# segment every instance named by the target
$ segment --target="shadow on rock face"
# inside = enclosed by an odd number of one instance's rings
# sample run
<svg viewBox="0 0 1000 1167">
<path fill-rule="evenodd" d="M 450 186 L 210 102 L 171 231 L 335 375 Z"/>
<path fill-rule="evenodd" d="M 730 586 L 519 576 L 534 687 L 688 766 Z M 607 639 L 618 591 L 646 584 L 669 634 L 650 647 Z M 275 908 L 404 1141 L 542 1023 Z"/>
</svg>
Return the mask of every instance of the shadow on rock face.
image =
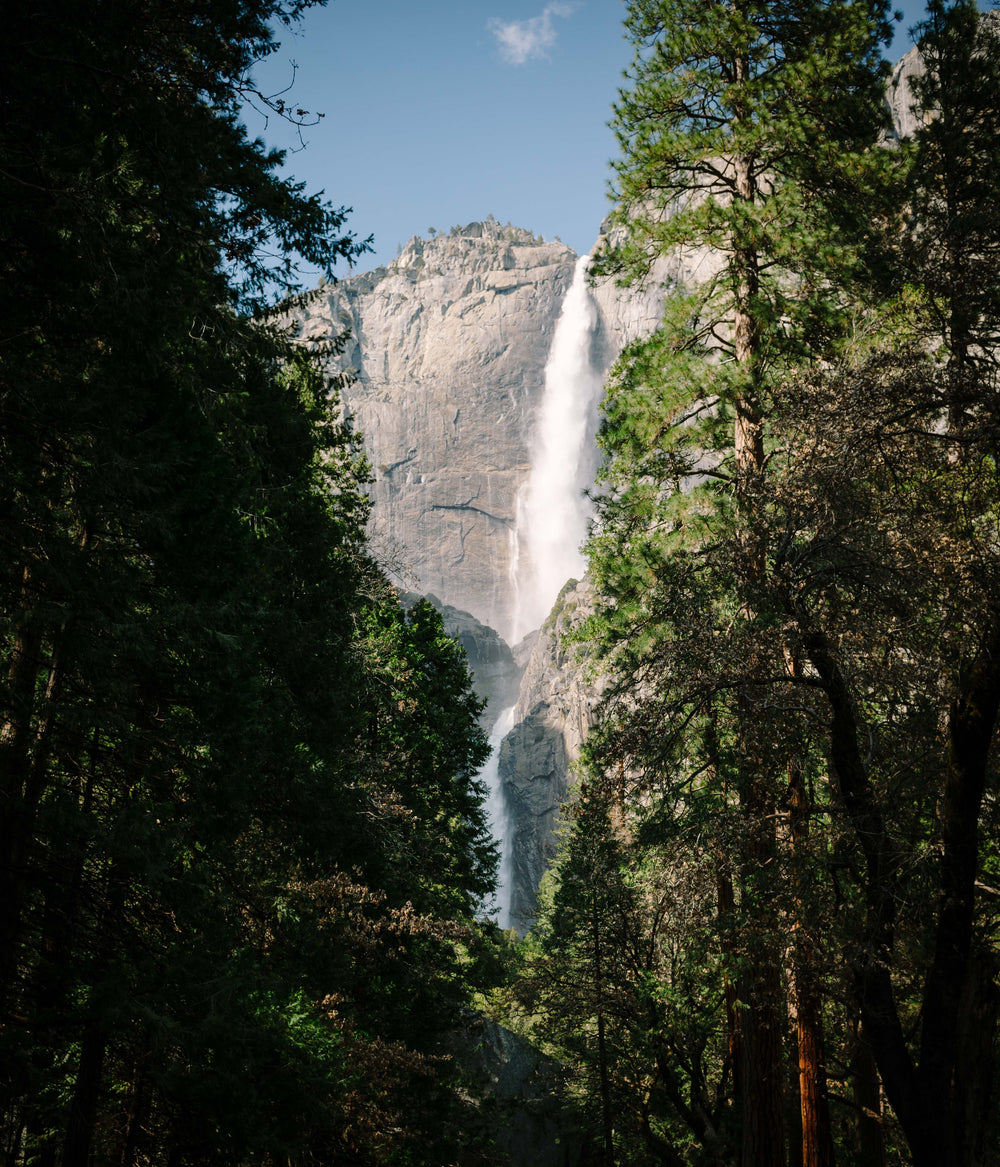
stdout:
<svg viewBox="0 0 1000 1167">
<path fill-rule="evenodd" d="M 512 1167 L 586 1167 L 586 1140 L 576 1120 L 562 1100 L 563 1069 L 558 1063 L 545 1057 L 526 1040 L 481 1015 L 467 1009 L 461 1018 L 462 1025 L 448 1038 L 448 1048 L 456 1062 L 463 1084 L 463 1092 L 479 1113 L 480 1130 L 471 1131 L 468 1146 L 458 1161 L 464 1167 L 485 1164 L 508 1164 Z"/>
</svg>

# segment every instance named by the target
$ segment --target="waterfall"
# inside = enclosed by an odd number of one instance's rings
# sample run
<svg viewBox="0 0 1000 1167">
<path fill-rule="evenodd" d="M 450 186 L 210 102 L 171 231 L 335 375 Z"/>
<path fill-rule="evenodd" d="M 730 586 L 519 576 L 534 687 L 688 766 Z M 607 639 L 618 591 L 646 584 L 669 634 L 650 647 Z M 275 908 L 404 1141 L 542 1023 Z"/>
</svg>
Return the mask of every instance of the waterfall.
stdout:
<svg viewBox="0 0 1000 1167">
<path fill-rule="evenodd" d="M 580 548 L 586 536 L 591 509 L 583 491 L 592 484 L 597 463 L 594 439 L 603 378 L 592 368 L 590 350 L 598 315 L 585 280 L 589 257 L 579 259 L 558 319 L 544 375 L 544 387 L 529 448 L 532 469 L 517 502 L 516 527 L 510 542 L 510 579 L 514 594 L 513 638 L 516 642 L 543 623 L 567 579 L 583 576 L 586 564 Z M 496 913 L 500 928 L 511 928 L 513 825 L 499 775 L 499 746 L 514 724 L 514 705 L 501 712 L 490 736 L 491 756 L 480 776 L 487 786 L 487 809 L 494 838 L 501 844 L 498 889 L 490 914 Z"/>
<path fill-rule="evenodd" d="M 578 259 L 573 280 L 562 307 L 545 370 L 545 383 L 531 444 L 531 472 L 518 504 L 517 528 L 519 541 L 518 576 L 515 596 L 514 641 L 542 625 L 566 580 L 583 575 L 586 563 L 580 548 L 586 536 L 592 508 L 582 492 L 591 485 L 596 469 L 595 431 L 603 378 L 592 368 L 590 352 L 597 313 L 586 282 L 588 255 Z"/>
<path fill-rule="evenodd" d="M 486 807 L 492 833 L 500 847 L 500 859 L 497 890 L 493 905 L 488 914 L 497 913 L 497 922 L 502 929 L 510 928 L 512 857 L 512 837 L 509 810 L 501 785 L 499 770 L 500 745 L 504 737 L 513 727 L 516 706 L 512 705 L 501 712 L 489 738 L 491 754 L 480 775 L 487 788 Z"/>
</svg>

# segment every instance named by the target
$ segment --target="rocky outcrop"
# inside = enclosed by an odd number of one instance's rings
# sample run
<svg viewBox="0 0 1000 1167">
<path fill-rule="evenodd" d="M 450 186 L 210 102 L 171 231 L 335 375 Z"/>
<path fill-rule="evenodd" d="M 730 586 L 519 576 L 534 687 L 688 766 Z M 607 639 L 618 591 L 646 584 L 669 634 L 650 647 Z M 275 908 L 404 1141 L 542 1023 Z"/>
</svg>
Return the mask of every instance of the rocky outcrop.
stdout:
<svg viewBox="0 0 1000 1167">
<path fill-rule="evenodd" d="M 469 1145 L 460 1163 L 481 1164 L 486 1151 L 490 1162 L 506 1163 L 513 1167 L 575 1167 L 585 1161 L 585 1140 L 576 1121 L 562 1102 L 563 1067 L 544 1056 L 527 1041 L 482 1015 L 466 1011 L 462 1018 L 463 1026 L 451 1036 L 450 1049 L 466 1084 L 466 1092 L 478 1112 L 478 1130 L 469 1130 Z"/>
<path fill-rule="evenodd" d="M 349 332 L 343 351 L 331 361 L 331 372 L 347 374 L 343 405 L 363 439 L 372 463 L 373 541 L 377 553 L 407 590 L 403 603 L 426 594 L 444 614 L 446 628 L 465 647 L 477 692 L 489 701 L 482 722 L 489 731 L 500 712 L 516 703 L 515 725 L 500 747 L 499 766 L 512 826 L 511 920 L 522 934 L 535 918 L 538 882 L 554 856 L 559 808 L 566 797 L 570 767 L 587 732 L 595 696 L 564 636 L 590 603 L 588 586 L 570 582 L 543 628 L 512 649 L 508 646 L 515 613 L 518 497 L 528 478 L 532 430 L 554 330 L 577 260 L 569 247 L 539 240 L 530 232 L 487 220 L 427 239 L 413 238 L 390 265 L 319 288 L 288 309 L 286 317 L 304 343 L 322 344 Z M 603 374 L 626 343 L 651 332 L 658 322 L 665 288 L 704 277 L 705 254 L 680 251 L 657 265 L 646 288 L 623 290 L 604 280 L 592 289 L 599 321 L 592 339 L 592 361 Z"/>
<path fill-rule="evenodd" d="M 677 248 L 669 255 L 656 260 L 643 284 L 621 289 L 610 276 L 596 279 L 591 284 L 591 293 L 597 309 L 599 321 L 593 349 L 595 365 L 606 375 L 624 347 L 634 341 L 649 336 L 662 320 L 664 300 L 671 290 L 683 287 L 692 287 L 707 280 L 719 270 L 721 263 L 719 254 L 706 248 Z M 604 247 L 617 233 L 606 220 L 602 225 L 594 250 Z"/>
<path fill-rule="evenodd" d="M 893 126 L 892 137 L 897 141 L 912 135 L 921 122 L 914 112 L 917 96 L 912 85 L 913 81 L 923 76 L 925 70 L 923 61 L 918 50 L 914 48 L 902 57 L 893 70 L 886 88 L 886 102 Z"/>
<path fill-rule="evenodd" d="M 594 609 L 594 595 L 590 582 L 570 580 L 563 589 L 551 613 L 533 643 L 522 678 L 513 728 L 501 742 L 499 765 L 500 777 L 513 823 L 511 897 L 511 924 L 523 935 L 535 920 L 539 882 L 554 858 L 559 811 L 566 799 L 573 764 L 591 725 L 591 716 L 597 700 L 598 688 L 580 656 L 579 647 L 568 642 L 570 636 Z"/>
<path fill-rule="evenodd" d="M 348 332 L 344 350 L 331 361 L 331 372 L 348 374 L 342 393 L 345 410 L 362 436 L 373 466 L 373 540 L 376 551 L 408 591 L 400 596 L 405 604 L 423 593 L 443 612 L 446 628 L 465 648 L 477 692 L 489 701 L 482 722 L 489 731 L 499 714 L 517 702 L 521 721 L 500 751 L 512 805 L 515 854 L 513 898 L 520 930 L 534 917 L 537 884 L 554 851 L 553 827 L 566 789 L 568 768 L 587 729 L 582 682 L 572 676 L 560 637 L 565 617 L 557 616 L 513 653 L 508 645 L 515 610 L 518 498 L 528 478 L 530 441 L 554 329 L 572 279 L 576 255 L 562 244 L 542 242 L 533 233 L 487 220 L 428 239 L 413 238 L 391 265 L 316 290 L 288 309 L 286 317 L 304 343 L 323 344 Z M 652 304 L 616 309 L 615 293 L 604 294 L 606 324 L 598 327 L 596 361 L 603 369 L 615 356 L 622 337 L 652 326 L 658 314 Z M 578 602 L 563 600 L 567 612 Z"/>
<path fill-rule="evenodd" d="M 480 720 L 488 733 L 501 711 L 511 706 L 517 699 L 524 663 L 517 663 L 511 649 L 495 630 L 475 619 L 471 614 L 444 603 L 437 596 L 430 594 L 425 597 L 442 613 L 444 628 L 465 650 L 476 693 L 488 703 Z M 414 593 L 400 592 L 400 602 L 409 607 L 420 597 Z"/>
<path fill-rule="evenodd" d="M 540 392 L 553 329 L 574 272 L 575 254 L 562 243 L 544 242 L 527 231 L 490 221 L 469 224 L 430 239 L 413 238 L 390 265 L 318 289 L 287 313 L 304 342 L 324 342 L 349 330 L 350 340 L 331 368 L 354 377 L 342 392 L 345 408 L 363 438 L 373 464 L 373 539 L 404 586 L 435 595 L 509 637 L 512 617 L 511 573 L 516 549 L 514 534 L 518 494 L 529 471 L 527 438 Z"/>
</svg>

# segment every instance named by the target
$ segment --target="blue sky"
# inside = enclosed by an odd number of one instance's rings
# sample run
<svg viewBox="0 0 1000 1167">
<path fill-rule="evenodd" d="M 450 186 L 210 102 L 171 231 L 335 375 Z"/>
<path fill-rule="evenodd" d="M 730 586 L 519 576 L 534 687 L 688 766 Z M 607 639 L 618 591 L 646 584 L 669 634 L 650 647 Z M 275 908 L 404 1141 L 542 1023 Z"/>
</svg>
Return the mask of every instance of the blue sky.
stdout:
<svg viewBox="0 0 1000 1167">
<path fill-rule="evenodd" d="M 295 81 L 286 97 L 293 105 L 326 115 L 315 126 L 302 130 L 305 148 L 280 120 L 246 113 L 250 132 L 289 150 L 285 171 L 338 204 L 354 207 L 349 225 L 359 237 L 374 234 L 376 251 L 357 265 L 363 271 L 388 261 L 409 237 L 492 215 L 550 238 L 558 236 L 580 254 L 590 249 L 609 206 L 606 190 L 615 143 L 607 124 L 630 50 L 621 30 L 624 5 L 617 0 L 331 0 L 326 7 L 313 9 L 291 30 L 281 30 L 282 46 L 255 74 L 260 87 L 272 93 Z M 922 16 L 923 4 L 908 0 L 893 51 L 894 60 L 911 46 L 905 30 Z"/>
</svg>

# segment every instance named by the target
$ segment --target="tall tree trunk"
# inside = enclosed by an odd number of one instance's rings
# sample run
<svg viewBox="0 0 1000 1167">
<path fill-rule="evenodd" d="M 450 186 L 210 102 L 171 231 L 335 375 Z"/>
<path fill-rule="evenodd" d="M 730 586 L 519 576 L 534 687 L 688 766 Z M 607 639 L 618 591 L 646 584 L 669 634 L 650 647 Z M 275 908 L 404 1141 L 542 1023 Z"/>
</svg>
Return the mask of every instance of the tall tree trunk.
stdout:
<svg viewBox="0 0 1000 1167">
<path fill-rule="evenodd" d="M 775 963 L 764 954 L 741 982 L 739 989 L 741 1025 L 741 1075 L 744 1086 L 741 1110 L 741 1164 L 745 1167 L 785 1167 L 783 1032 L 784 1027 L 781 1017 L 783 992 L 780 975 Z"/>
<path fill-rule="evenodd" d="M 63 1151 L 62 1167 L 88 1167 L 93 1141 L 108 1035 L 102 1024 L 93 1020 L 84 1030 L 76 1080 L 70 1106 Z"/>
<path fill-rule="evenodd" d="M 867 932 L 863 955 L 855 970 L 863 1022 L 889 1099 L 906 1136 L 915 1167 L 971 1167 L 970 1135 L 961 1118 L 962 1102 L 957 1093 L 958 1057 L 961 1000 L 971 975 L 973 918 L 978 851 L 978 823 L 986 777 L 986 767 L 1000 708 L 1000 629 L 993 629 L 978 657 L 966 671 L 965 683 L 949 714 L 950 759 L 938 811 L 941 849 L 933 956 L 923 988 L 919 1061 L 911 1055 L 904 1035 L 890 977 L 895 914 L 893 874 L 887 831 L 867 774 L 859 739 L 859 726 L 848 684 L 824 635 L 812 631 L 806 638 L 810 658 L 824 684 L 831 706 L 831 758 L 843 800 L 866 865 Z"/>
<path fill-rule="evenodd" d="M 743 979 L 738 993 L 741 1003 L 742 1167 L 785 1167 L 783 1040 L 783 995 L 779 956 L 766 943 L 751 956 L 752 967 Z M 755 309 L 759 290 L 759 259 L 753 246 L 746 240 L 737 240 L 731 263 L 735 287 L 734 356 L 745 373 L 744 384 L 735 401 L 734 434 L 737 506 L 747 507 L 752 486 L 764 469 L 763 431 L 759 399 L 759 372 L 760 340 Z M 751 871 L 763 870 L 774 860 L 776 839 L 775 805 L 765 778 L 743 751 L 747 772 L 741 783 L 741 804 L 749 839 L 742 861 Z M 733 160 L 735 175 L 734 201 L 753 203 L 758 192 L 753 159 L 738 155 Z M 741 737 L 755 716 L 752 679 L 740 697 Z M 747 585 L 760 577 L 763 570 L 762 549 L 747 545 Z M 735 63 L 736 85 L 749 82 L 749 60 L 740 56 Z M 754 616 L 751 606 L 744 601 L 744 617 L 751 621 Z"/>
<path fill-rule="evenodd" d="M 787 1042 L 786 1063 L 786 1095 L 788 1102 L 786 1109 L 787 1153 L 787 1167 L 803 1167 L 800 1074 L 794 992 L 790 992 L 788 1004 L 790 1028 Z"/>
<path fill-rule="evenodd" d="M 10 702 L 0 726 L 0 1016 L 5 1017 L 13 1005 L 14 986 L 18 978 L 20 936 L 22 921 L 27 843 L 33 826 L 24 798 L 31 764 L 30 753 L 39 676 L 41 672 L 42 637 L 40 627 L 32 618 L 32 574 L 26 566 L 22 582 L 22 611 L 16 626 L 8 671 Z"/>
<path fill-rule="evenodd" d="M 142 1064 L 149 1046 L 148 1034 L 141 1055 L 137 1060 L 132 1077 L 132 1094 L 124 1137 L 118 1161 L 118 1167 L 135 1167 L 140 1146 L 143 1125 L 149 1108 L 149 1087 L 146 1074 Z"/>
<path fill-rule="evenodd" d="M 796 1022 L 803 1167 L 833 1167 L 835 1156 L 827 1093 L 821 988 L 816 974 L 814 945 L 805 924 L 801 868 L 809 832 L 807 795 L 801 767 L 796 759 L 789 766 L 790 830 L 795 883 L 793 932 L 794 938 L 791 984 Z"/>
<path fill-rule="evenodd" d="M 994 950 L 983 948 L 972 953 L 967 981 L 960 1001 L 955 1084 L 956 1109 L 955 1120 L 964 1136 L 966 1161 L 971 1164 L 983 1163 L 986 1136 L 993 1110 L 998 1024 L 1000 1017 L 1000 993 L 996 980 L 1000 972 L 1000 958 Z"/>
<path fill-rule="evenodd" d="M 10 702 L 0 725 L 0 1018 L 4 1018 L 14 1002 L 12 996 L 18 976 L 25 893 L 35 833 L 38 807 L 45 790 L 58 697 L 64 674 L 65 622 L 46 631 L 36 610 L 40 586 L 29 562 L 23 569 L 18 617 L 8 671 Z M 81 550 L 86 549 L 90 537 L 85 529 L 77 543 Z M 47 639 L 51 650 L 46 662 L 45 653 Z M 43 692 L 39 692 L 47 666 Z"/>
<path fill-rule="evenodd" d="M 604 1167 L 614 1167 L 613 1123 L 609 1074 L 606 1043 L 603 1001 L 603 983 L 602 954 L 596 890 L 592 900 L 593 957 L 594 961 L 595 991 L 597 999 L 598 1052 L 601 1098 L 602 1124 L 604 1146 L 603 1151 Z"/>
<path fill-rule="evenodd" d="M 945 1106 L 947 1130 L 941 1132 L 941 1151 L 947 1150 L 949 1165 L 972 1167 L 970 1133 L 964 1121 L 964 1100 L 957 1088 L 959 1075 L 976 1078 L 987 1069 L 983 1066 L 959 1068 L 959 1034 L 965 1027 L 960 1016 L 962 1005 L 973 1002 L 967 991 L 974 982 L 972 941 L 979 852 L 979 820 L 987 779 L 989 758 L 1000 710 L 1000 627 L 994 629 L 967 673 L 966 684 L 950 710 L 948 725 L 950 749 L 944 789 L 939 805 L 939 824 L 941 848 L 940 885 L 933 958 L 924 986 L 919 1070 L 925 1105 Z M 975 1047 L 969 1046 L 962 1052 L 971 1053 Z"/>
<path fill-rule="evenodd" d="M 38 942 L 37 959 L 26 993 L 37 1018 L 35 1052 L 38 1059 L 35 1071 L 41 1078 L 50 1073 L 52 1052 L 60 1049 L 68 1012 L 72 1009 L 67 999 L 72 983 L 73 956 L 83 916 L 83 895 L 85 856 L 78 850 L 64 858 L 65 878 L 58 882 L 47 881 Z M 51 1112 L 42 1110 L 40 1100 L 32 1118 L 32 1128 L 36 1147 L 35 1167 L 55 1167 L 58 1156 L 57 1124 Z M 80 812 L 86 818 L 91 807 L 98 763 L 95 732 L 94 741 L 83 766 L 83 778 L 75 780 L 74 787 Z"/>
<path fill-rule="evenodd" d="M 881 1092 L 875 1059 L 861 1023 L 858 1019 L 854 1025 L 854 1045 L 850 1061 L 853 1097 L 857 1113 L 858 1167 L 885 1167 L 885 1143 L 883 1130 Z"/>
<path fill-rule="evenodd" d="M 774 939 L 764 929 L 754 937 L 752 928 L 748 933 L 751 945 L 737 988 L 740 1024 L 742 1167 L 786 1167 L 784 1119 L 784 1060 L 783 1051 L 785 998 L 779 956 Z M 759 921 L 762 917 L 756 910 L 761 892 L 752 885 L 757 873 L 772 871 L 776 856 L 775 805 L 762 779 L 751 764 L 749 776 L 742 783 L 740 806 L 746 829 L 745 854 L 740 858 L 747 875 L 743 895 L 754 904 L 750 909 Z M 741 711 L 745 726 L 750 712 L 745 706 Z"/>
</svg>

